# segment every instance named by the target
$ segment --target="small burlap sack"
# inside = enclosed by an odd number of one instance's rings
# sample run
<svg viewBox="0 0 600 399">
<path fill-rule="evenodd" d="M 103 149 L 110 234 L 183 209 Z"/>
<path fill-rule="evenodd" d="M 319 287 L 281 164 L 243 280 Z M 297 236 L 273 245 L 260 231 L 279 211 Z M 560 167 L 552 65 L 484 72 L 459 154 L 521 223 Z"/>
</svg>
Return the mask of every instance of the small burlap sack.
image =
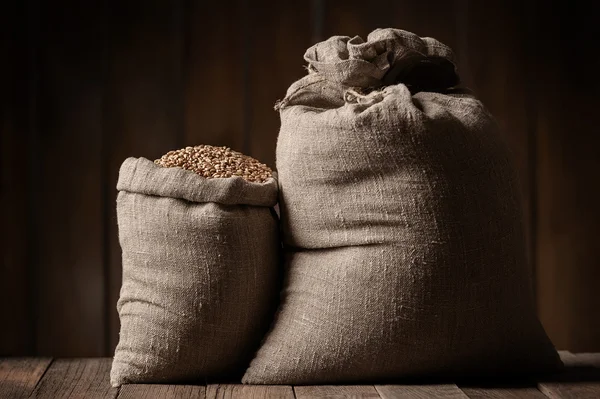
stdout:
<svg viewBox="0 0 600 399">
<path fill-rule="evenodd" d="M 111 372 L 111 382 L 114 387 L 126 383 L 151 383 L 193 381 L 241 376 L 271 322 L 279 288 L 277 282 L 280 244 L 277 218 L 271 207 L 277 203 L 277 183 L 274 177 L 263 183 L 251 183 L 240 177 L 207 179 L 189 171 L 177 168 L 163 168 L 144 158 L 129 158 L 121 166 L 118 183 L 117 216 L 123 263 L 123 283 L 117 307 L 121 322 L 120 339 L 115 354 Z"/>
<path fill-rule="evenodd" d="M 337 36 L 311 47 L 306 53 L 310 74 L 292 85 L 280 105 L 281 127 L 277 147 L 281 216 L 287 275 L 276 321 L 242 380 L 249 384 L 309 384 L 390 380 L 430 375 L 459 376 L 547 371 L 559 367 L 561 361 L 535 315 L 530 270 L 527 263 L 517 178 L 506 147 L 500 137 L 496 123 L 478 99 L 454 87 L 459 83 L 451 50 L 437 41 L 392 28 L 373 31 L 366 40 Z"/>
</svg>

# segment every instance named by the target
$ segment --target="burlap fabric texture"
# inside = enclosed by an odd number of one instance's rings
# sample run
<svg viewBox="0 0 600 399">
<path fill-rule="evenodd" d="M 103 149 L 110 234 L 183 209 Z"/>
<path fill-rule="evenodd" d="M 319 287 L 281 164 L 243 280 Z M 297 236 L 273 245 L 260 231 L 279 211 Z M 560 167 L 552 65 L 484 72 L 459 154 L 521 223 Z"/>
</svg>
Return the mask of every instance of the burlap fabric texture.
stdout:
<svg viewBox="0 0 600 399">
<path fill-rule="evenodd" d="M 310 384 L 392 380 L 428 375 L 461 376 L 491 374 L 542 372 L 560 367 L 560 359 L 536 317 L 530 268 L 527 262 L 517 175 L 493 117 L 475 97 L 460 88 L 452 50 L 438 41 L 395 29 L 378 29 L 366 39 L 335 36 L 308 49 L 305 55 L 310 74 L 291 85 L 279 107 L 281 122 L 276 158 L 279 180 L 282 229 L 286 262 L 286 280 L 276 321 L 244 377 L 245 384 Z"/>
<path fill-rule="evenodd" d="M 249 182 L 239 177 L 223 179 L 206 179 L 190 171 L 174 168 L 163 168 L 144 158 L 129 158 L 122 164 L 118 182 L 117 214 L 123 265 L 123 283 L 117 307 L 121 323 L 120 337 L 111 371 L 111 382 L 115 387 L 125 383 L 149 383 L 217 380 L 242 374 L 270 324 L 278 294 L 278 275 L 280 248 L 277 218 L 272 208 L 277 202 L 277 181 L 273 177 L 263 184 Z"/>
</svg>

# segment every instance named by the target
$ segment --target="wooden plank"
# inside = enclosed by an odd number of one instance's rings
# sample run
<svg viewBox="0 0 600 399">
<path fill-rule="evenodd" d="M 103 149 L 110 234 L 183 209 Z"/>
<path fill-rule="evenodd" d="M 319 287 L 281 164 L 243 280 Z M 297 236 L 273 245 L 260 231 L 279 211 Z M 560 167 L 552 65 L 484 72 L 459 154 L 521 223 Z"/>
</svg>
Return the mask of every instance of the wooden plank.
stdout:
<svg viewBox="0 0 600 399">
<path fill-rule="evenodd" d="M 203 386 L 181 385 L 169 385 L 147 384 L 129 384 L 121 386 L 118 397 L 120 399 L 130 399 L 145 398 L 152 399 L 156 398 L 167 399 L 182 399 L 187 398 L 204 399 L 206 394 L 206 388 Z"/>
<path fill-rule="evenodd" d="M 565 371 L 544 379 L 538 383 L 538 387 L 547 397 L 554 398 L 596 398 L 600 397 L 600 353 L 588 353 L 576 354 L 564 352 L 560 352 L 561 358 L 565 364 Z"/>
<path fill-rule="evenodd" d="M 566 368 L 583 367 L 591 367 L 600 368 L 600 353 L 574 353 L 567 351 L 559 351 L 560 356 Z"/>
<path fill-rule="evenodd" d="M 122 274 L 121 257 L 116 219 L 116 184 L 121 163 L 129 156 L 144 157 L 153 160 L 170 150 L 183 146 L 183 76 L 184 38 L 182 1 L 144 3 L 143 7 L 137 1 L 124 1 L 115 6 L 110 18 L 110 34 L 107 39 L 109 45 L 105 89 L 105 102 L 103 115 L 105 155 L 104 176 L 104 196 L 105 212 L 108 216 L 104 226 L 107 256 L 108 299 L 107 304 L 108 336 L 108 353 L 113 353 L 118 340 L 119 322 L 116 306 L 120 291 Z"/>
<path fill-rule="evenodd" d="M 376 385 L 375 387 L 383 399 L 405 398 L 410 399 L 444 398 L 447 399 L 465 399 L 468 397 L 454 384 L 437 384 L 433 385 L 427 384 L 421 385 Z"/>
<path fill-rule="evenodd" d="M 600 90 L 600 82 L 589 78 L 595 75 L 600 67 L 600 60 L 587 50 L 595 44 L 589 30 L 598 28 L 593 16 L 597 15 L 598 5 L 594 4 L 595 10 L 577 7 L 570 3 L 560 4 L 548 3 L 541 15 L 537 6 L 530 16 L 536 30 L 531 38 L 534 45 L 532 56 L 536 74 L 534 82 L 538 109 L 538 211 L 539 307 L 540 317 L 557 348 L 573 351 L 600 351 L 600 319 L 597 314 L 600 307 L 598 253 L 600 209 L 597 200 L 600 196 L 600 187 L 597 183 L 600 159 L 596 150 L 600 145 L 600 137 L 597 133 L 597 115 L 600 104 L 600 97 L 594 94 Z M 556 49 L 568 49 L 569 54 L 579 54 L 576 63 L 566 57 L 556 57 Z M 571 41 L 573 37 L 581 37 L 582 40 Z"/>
<path fill-rule="evenodd" d="M 211 399 L 287 399 L 285 398 L 294 399 L 294 393 L 291 386 L 275 385 L 253 385 L 231 384 L 224 384 L 220 385 L 207 385 L 206 398 Z"/>
<path fill-rule="evenodd" d="M 362 398 L 380 398 L 379 394 L 373 385 L 318 385 L 316 386 L 294 386 L 294 391 L 297 399 L 308 399 L 325 398 L 334 399 L 353 398 L 357 399 Z"/>
<path fill-rule="evenodd" d="M 534 385 L 520 386 L 495 386 L 473 387 L 467 387 L 461 386 L 462 391 L 470 398 L 475 399 L 497 398 L 498 399 L 506 398 L 525 399 L 537 399 L 535 398 L 543 399 L 547 397 L 543 393 L 539 391 L 535 384 Z"/>
<path fill-rule="evenodd" d="M 539 384 L 539 389 L 546 397 L 554 399 L 577 399 L 575 398 L 584 399 L 596 399 L 600 397 L 600 382 L 588 382 L 566 383 L 547 382 Z"/>
<path fill-rule="evenodd" d="M 28 168 L 34 152 L 29 142 L 30 124 L 29 106 L 31 100 L 29 96 L 32 79 L 30 72 L 31 53 L 35 47 L 28 39 L 33 40 L 34 34 L 28 34 L 29 23 L 27 9 L 24 3 L 11 1 L 0 4 L 0 50 L 3 60 L 0 64 L 0 151 L 0 224 L 2 225 L 0 243 L 0 317 L 2 323 L 0 330 L 0 356 L 28 355 L 34 352 L 32 301 L 33 288 L 28 265 L 28 224 L 33 216 L 28 211 Z"/>
<path fill-rule="evenodd" d="M 39 283 L 36 300 L 39 311 L 37 322 L 37 353 L 42 355 L 63 356 L 98 356 L 104 354 L 105 337 L 104 306 L 104 273 L 102 179 L 102 127 L 104 35 L 102 2 L 83 3 L 75 0 L 65 0 L 57 2 L 40 2 L 40 45 L 38 101 L 40 138 L 38 168 L 35 172 L 36 181 L 32 183 L 37 191 L 35 201 L 37 245 L 29 250 L 36 255 L 36 278 Z"/>
<path fill-rule="evenodd" d="M 189 2 L 186 11 L 186 56 L 184 68 L 186 79 L 185 88 L 185 145 L 193 145 L 204 144 L 230 147 L 239 151 L 247 151 L 244 147 L 245 83 L 244 61 L 248 32 L 244 32 L 243 0 L 235 0 L 228 2 Z"/>
<path fill-rule="evenodd" d="M 80 358 L 78 359 L 59 359 L 54 361 L 46 372 L 33 393 L 32 397 L 47 398 L 87 398 L 91 399 L 110 398 L 117 398 L 118 389 L 110 386 L 109 379 L 109 375 L 112 359 L 108 358 Z"/>
<path fill-rule="evenodd" d="M 512 153 L 512 158 L 518 172 L 522 200 L 524 207 L 524 226 L 526 235 L 528 256 L 532 273 L 535 268 L 535 255 L 533 248 L 535 241 L 533 224 L 535 223 L 534 184 L 535 165 L 532 165 L 532 147 L 535 143 L 531 126 L 535 119 L 535 105 L 532 101 L 530 92 L 527 40 L 523 40 L 528 26 L 527 17 L 521 12 L 522 4 L 497 0 L 482 2 L 459 0 L 455 14 L 457 37 L 455 50 L 459 60 L 459 72 L 464 85 L 472 89 L 497 120 L 505 141 Z"/>
<path fill-rule="evenodd" d="M 279 113 L 273 109 L 276 101 L 284 98 L 287 89 L 292 83 L 305 75 L 303 55 L 311 43 L 310 2 L 274 2 L 270 0 L 253 1 L 245 23 L 249 49 L 246 57 L 248 70 L 247 74 L 246 111 L 245 129 L 249 142 L 249 154 L 271 167 L 275 166 L 275 149 L 280 126 Z"/>
<path fill-rule="evenodd" d="M 44 374 L 52 361 L 50 358 L 5 358 L 0 360 L 0 399 L 24 398 L 29 397 Z"/>
</svg>

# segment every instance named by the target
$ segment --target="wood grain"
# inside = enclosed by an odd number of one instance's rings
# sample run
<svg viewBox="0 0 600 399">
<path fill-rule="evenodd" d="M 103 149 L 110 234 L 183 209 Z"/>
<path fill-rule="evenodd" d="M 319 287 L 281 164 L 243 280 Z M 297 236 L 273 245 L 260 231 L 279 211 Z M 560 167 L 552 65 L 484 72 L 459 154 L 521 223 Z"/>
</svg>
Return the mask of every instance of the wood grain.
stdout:
<svg viewBox="0 0 600 399">
<path fill-rule="evenodd" d="M 28 32 L 29 25 L 27 8 L 20 2 L 3 2 L 0 6 L 0 50 L 3 60 L 0 64 L 0 152 L 0 223 L 2 227 L 0 234 L 0 317 L 5 323 L 0 329 L 0 355 L 28 355 L 34 353 L 34 325 L 33 298 L 29 293 L 35 290 L 31 276 L 33 272 L 29 269 L 31 257 L 27 255 L 30 248 L 28 226 L 32 221 L 32 216 L 29 212 L 29 171 L 35 152 L 30 144 L 31 122 L 30 107 L 31 103 L 30 94 L 33 78 L 30 73 L 32 58 L 31 53 L 36 46 L 31 42 L 35 36 L 33 32 Z"/>
<path fill-rule="evenodd" d="M 410 31 L 423 37 L 432 37 L 451 47 L 454 51 L 458 51 L 458 37 L 457 26 L 455 18 L 459 15 L 460 11 L 457 6 L 458 1 L 437 2 L 433 8 L 432 3 L 417 1 L 401 2 L 390 0 L 389 10 L 387 18 L 388 23 L 377 27 L 392 27 Z"/>
<path fill-rule="evenodd" d="M 51 363 L 51 358 L 6 358 L 0 360 L 0 399 L 12 399 L 29 397 L 44 374 Z"/>
<path fill-rule="evenodd" d="M 539 384 L 539 389 L 546 397 L 554 399 L 596 399 L 600 397 L 600 381 L 596 381 L 592 382 L 564 382 L 560 383 L 556 382 L 545 382 Z"/>
<path fill-rule="evenodd" d="M 538 383 L 538 387 L 547 397 L 554 398 L 596 398 L 600 397 L 600 353 L 588 353 L 574 354 L 563 350 L 560 354 L 565 366 L 565 370 L 561 373 L 546 378 Z"/>
<path fill-rule="evenodd" d="M 297 399 L 310 399 L 325 398 L 334 399 L 353 398 L 357 399 L 362 398 L 380 398 L 379 394 L 373 385 L 319 385 L 317 386 L 294 386 L 294 391 Z"/>
<path fill-rule="evenodd" d="M 597 200 L 600 196 L 600 185 L 596 184 L 600 167 L 600 158 L 596 150 L 600 145 L 596 117 L 600 104 L 600 82 L 595 77 L 600 66 L 600 60 L 587 50 L 589 45 L 585 40 L 571 41 L 571 37 L 589 37 L 590 29 L 597 26 L 592 16 L 598 11 L 598 5 L 594 5 L 595 11 L 570 4 L 564 6 L 555 4 L 546 9 L 547 14 L 537 16 L 534 58 L 537 74 L 535 82 L 536 102 L 538 106 L 538 196 L 539 200 L 538 235 L 539 282 L 538 299 L 540 317 L 550 337 L 558 348 L 573 351 L 600 351 L 600 320 L 597 316 L 600 303 L 597 283 L 600 279 L 599 255 L 598 251 L 600 210 Z M 556 49 L 568 49 L 569 54 L 579 54 L 576 63 L 568 57 L 556 57 Z"/>
<path fill-rule="evenodd" d="M 119 4 L 110 18 L 111 26 L 107 62 L 105 103 L 103 117 L 106 150 L 104 169 L 104 205 L 107 216 L 104 227 L 106 246 L 108 291 L 107 309 L 108 331 L 107 354 L 112 354 L 118 341 L 119 321 L 116 306 L 121 285 L 122 270 L 121 263 L 121 249 L 119 245 L 115 203 L 117 194 L 116 186 L 120 165 L 128 157 L 143 157 L 153 160 L 170 150 L 183 146 L 183 105 L 184 81 L 183 70 L 184 50 L 183 1 L 146 3 L 142 8 L 138 2 L 126 1 Z"/>
<path fill-rule="evenodd" d="M 28 249 L 35 255 L 37 291 L 29 293 L 35 296 L 38 311 L 37 328 L 37 354 L 53 356 L 97 356 L 105 354 L 104 285 L 104 270 L 103 229 L 104 221 L 102 191 L 103 133 L 102 124 L 104 40 L 104 10 L 100 2 L 84 3 L 73 0 L 62 0 L 54 3 L 40 2 L 39 9 L 40 21 L 39 80 L 37 106 L 38 111 L 39 149 L 37 164 L 34 202 L 36 219 L 36 247 Z"/>
<path fill-rule="evenodd" d="M 186 54 L 184 70 L 185 74 L 185 145 L 193 145 L 204 144 L 220 146 L 228 146 L 237 151 L 245 151 L 244 143 L 245 103 L 244 91 L 245 79 L 244 61 L 248 32 L 244 31 L 243 12 L 244 0 L 236 0 L 228 2 L 189 2 L 186 11 Z"/>
<path fill-rule="evenodd" d="M 118 389 L 110 387 L 109 378 L 110 367 L 112 359 L 106 358 L 81 358 L 79 359 L 59 359 L 54 361 L 46 372 L 33 393 L 32 397 L 47 398 L 87 398 L 91 399 L 110 398 L 117 398 Z"/>
<path fill-rule="evenodd" d="M 225 384 L 221 385 L 207 385 L 206 398 L 209 399 L 287 399 L 294 399 L 294 393 L 291 386 L 273 385 L 274 386 L 262 385 L 263 386 L 256 385 Z"/>
<path fill-rule="evenodd" d="M 156 398 L 167 399 L 182 399 L 186 398 L 195 399 L 204 399 L 206 394 L 206 388 L 203 386 L 179 385 L 136 384 L 127 384 L 129 385 L 124 385 L 120 388 L 118 398 L 121 399 L 132 399 L 143 398 L 152 399 Z"/>
<path fill-rule="evenodd" d="M 565 360 L 567 367 L 564 372 L 546 377 L 538 383 L 539 391 L 533 385 L 525 383 L 513 383 L 505 385 L 473 384 L 458 387 L 453 384 L 389 385 L 361 385 L 283 386 L 243 385 L 238 384 L 210 385 L 206 387 L 199 385 L 138 385 L 134 384 L 121 386 L 120 391 L 109 386 L 110 358 L 57 359 L 53 362 L 47 358 L 0 358 L 0 398 L 27 397 L 33 392 L 32 397 L 43 397 L 62 398 L 66 397 L 101 398 L 119 398 L 152 398 L 156 397 L 175 398 L 193 397 L 198 398 L 376 398 L 541 398 L 600 398 L 600 368 L 594 367 L 600 358 L 600 353 L 572 354 L 562 352 L 561 356 Z"/>
<path fill-rule="evenodd" d="M 574 353 L 567 351 L 560 351 L 559 353 L 562 361 L 567 368 L 585 367 L 600 368 L 600 353 Z"/>
<path fill-rule="evenodd" d="M 542 399 L 547 397 L 534 385 L 532 386 L 523 386 L 501 387 L 461 387 L 462 391 L 470 398 L 475 399 L 483 399 L 487 398 L 494 399 L 510 398 L 519 399 L 535 399 L 537 398 Z"/>
<path fill-rule="evenodd" d="M 249 37 L 248 44 L 248 92 L 246 96 L 247 119 L 245 129 L 249 138 L 249 154 L 271 167 L 275 167 L 275 150 L 280 124 L 279 113 L 274 110 L 275 101 L 284 98 L 288 87 L 294 82 L 306 74 L 303 56 L 306 49 L 310 46 L 311 29 L 310 3 L 306 1 L 302 2 L 275 2 L 268 0 L 253 1 L 246 23 L 250 28 L 246 32 Z"/>
<path fill-rule="evenodd" d="M 437 384 L 435 385 L 376 385 L 375 387 L 383 399 L 405 398 L 410 399 L 445 398 L 448 399 L 465 399 L 468 397 L 454 384 Z"/>
<path fill-rule="evenodd" d="M 454 14 L 457 28 L 457 44 L 455 48 L 459 58 L 459 72 L 464 84 L 471 89 L 495 117 L 505 140 L 511 152 L 512 158 L 518 173 L 524 213 L 524 226 L 526 235 L 528 256 L 532 273 L 535 271 L 535 254 L 532 248 L 535 244 L 534 230 L 535 216 L 535 197 L 533 175 L 535 173 L 531 146 L 535 145 L 535 130 L 531 130 L 535 119 L 535 103 L 531 100 L 529 69 L 527 54 L 528 48 L 526 16 L 520 11 L 521 3 L 496 0 L 483 2 L 460 0 Z M 507 30 L 507 26 L 515 27 Z"/>
<path fill-rule="evenodd" d="M 381 0 L 373 1 L 369 6 L 365 6 L 365 3 L 358 0 L 347 0 L 343 1 L 328 1 L 324 2 L 322 41 L 334 35 L 351 36 L 349 37 L 360 36 L 366 40 L 368 33 L 377 28 L 392 26 L 392 16 L 395 16 L 393 11 L 389 8 L 393 2 L 389 0 Z M 389 12 L 382 12 L 381 9 L 388 9 Z"/>
</svg>

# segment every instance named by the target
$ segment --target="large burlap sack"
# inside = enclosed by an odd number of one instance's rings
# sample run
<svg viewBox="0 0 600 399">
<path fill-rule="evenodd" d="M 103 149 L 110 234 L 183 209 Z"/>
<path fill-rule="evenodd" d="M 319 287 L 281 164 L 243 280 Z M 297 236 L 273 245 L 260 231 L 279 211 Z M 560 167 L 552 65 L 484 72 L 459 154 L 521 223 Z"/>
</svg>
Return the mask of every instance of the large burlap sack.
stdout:
<svg viewBox="0 0 600 399">
<path fill-rule="evenodd" d="M 125 383 L 149 383 L 214 380 L 242 374 L 271 322 L 279 287 L 277 283 L 280 244 L 277 218 L 272 209 L 277 200 L 277 183 L 274 177 L 263 183 L 251 183 L 239 177 L 220 179 L 206 179 L 190 171 L 174 168 L 163 168 L 144 158 L 129 158 L 123 164 L 119 173 L 117 208 L 118 224 L 123 263 L 123 283 L 117 307 L 121 322 L 121 332 L 111 371 L 111 382 L 115 387 Z"/>
<path fill-rule="evenodd" d="M 387 29 L 372 32 L 365 43 L 360 38 L 334 37 L 307 50 L 310 74 L 292 85 L 280 105 L 281 127 L 277 148 L 281 215 L 287 275 L 276 321 L 242 380 L 246 383 L 277 384 L 308 384 L 386 380 L 427 375 L 461 376 L 480 374 L 539 372 L 560 367 L 560 360 L 537 319 L 532 292 L 532 280 L 526 258 L 518 184 L 510 158 L 492 117 L 477 98 L 452 88 L 458 81 L 451 50 L 437 41 L 399 30 Z"/>
</svg>

